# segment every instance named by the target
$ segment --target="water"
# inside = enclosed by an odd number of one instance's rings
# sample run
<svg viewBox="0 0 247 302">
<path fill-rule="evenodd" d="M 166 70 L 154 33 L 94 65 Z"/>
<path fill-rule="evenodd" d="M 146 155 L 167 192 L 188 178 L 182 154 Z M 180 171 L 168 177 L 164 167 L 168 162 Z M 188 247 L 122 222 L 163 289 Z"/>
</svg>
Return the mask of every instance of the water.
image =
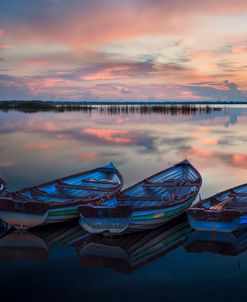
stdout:
<svg viewBox="0 0 247 302">
<path fill-rule="evenodd" d="M 168 227 L 148 233 L 135 234 L 126 238 L 117 239 L 89 236 L 76 224 L 39 229 L 26 234 L 7 233 L 0 240 L 1 294 L 11 300 L 43 300 L 89 300 L 130 301 L 135 300 L 150 301 L 154 300 L 177 301 L 211 301 L 244 301 L 246 286 L 247 261 L 245 249 L 245 233 L 219 238 L 193 233 L 184 218 Z M 26 113 L 14 111 L 0 112 L 0 170 L 11 190 L 15 190 L 92 168 L 113 160 L 125 178 L 125 187 L 185 158 L 189 159 L 199 170 L 203 178 L 201 194 L 203 198 L 227 188 L 246 182 L 247 170 L 246 132 L 247 120 L 247 107 L 233 106 L 217 111 L 204 112 L 193 114 L 144 114 L 134 113 L 110 114 L 101 111 L 56 113 L 52 112 Z"/>
</svg>

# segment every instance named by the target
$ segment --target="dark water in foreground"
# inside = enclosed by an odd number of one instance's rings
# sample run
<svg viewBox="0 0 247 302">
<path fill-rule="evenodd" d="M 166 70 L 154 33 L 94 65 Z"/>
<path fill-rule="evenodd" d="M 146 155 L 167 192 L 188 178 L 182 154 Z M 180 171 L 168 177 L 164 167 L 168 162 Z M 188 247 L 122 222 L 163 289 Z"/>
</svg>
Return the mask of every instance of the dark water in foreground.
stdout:
<svg viewBox="0 0 247 302">
<path fill-rule="evenodd" d="M 158 300 L 167 301 L 244 301 L 246 296 L 247 264 L 247 232 L 221 236 L 192 232 L 184 217 L 167 226 L 152 231 L 114 238 L 88 235 L 76 224 L 60 225 L 50 228 L 44 227 L 22 234 L 10 231 L 2 235 L 0 241 L 0 282 L 1 296 L 8 300 L 25 301 L 78 301 L 131 301 L 135 300 L 146 301 Z M 112 160 L 123 174 L 127 186 L 185 158 L 189 159 L 199 170 L 203 176 L 202 197 L 245 182 L 247 178 L 247 139 L 246 135 L 247 123 L 247 107 L 228 107 L 221 111 L 196 114 L 169 114 L 165 115 L 153 114 L 141 115 L 136 113 L 109 115 L 96 112 L 86 113 L 40 113 L 0 112 L 0 171 L 5 177 L 11 190 L 17 189 L 92 168 Z"/>
</svg>

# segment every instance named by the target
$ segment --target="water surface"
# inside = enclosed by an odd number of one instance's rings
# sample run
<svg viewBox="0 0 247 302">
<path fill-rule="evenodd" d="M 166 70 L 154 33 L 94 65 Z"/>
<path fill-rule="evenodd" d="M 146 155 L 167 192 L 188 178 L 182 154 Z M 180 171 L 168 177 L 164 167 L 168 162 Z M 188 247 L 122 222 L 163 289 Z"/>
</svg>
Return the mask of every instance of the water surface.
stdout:
<svg viewBox="0 0 247 302">
<path fill-rule="evenodd" d="M 0 241 L 1 293 L 13 300 L 70 300 L 97 300 L 128 301 L 137 300 L 147 301 L 156 300 L 177 301 L 181 300 L 194 301 L 222 300 L 227 301 L 243 301 L 246 290 L 247 259 L 245 249 L 245 232 L 221 238 L 193 233 L 185 219 L 168 227 L 122 239 L 90 237 L 76 224 L 32 231 L 27 234 L 5 233 Z M 200 112 L 188 114 L 171 114 L 109 113 L 100 111 L 56 113 L 52 112 L 26 113 L 14 111 L 0 112 L 0 171 L 8 183 L 10 191 L 33 185 L 95 167 L 113 161 L 124 176 L 125 187 L 185 158 L 189 159 L 199 170 L 203 178 L 201 193 L 203 198 L 227 188 L 246 182 L 247 176 L 247 107 L 233 106 L 224 108 L 220 111 Z"/>
</svg>

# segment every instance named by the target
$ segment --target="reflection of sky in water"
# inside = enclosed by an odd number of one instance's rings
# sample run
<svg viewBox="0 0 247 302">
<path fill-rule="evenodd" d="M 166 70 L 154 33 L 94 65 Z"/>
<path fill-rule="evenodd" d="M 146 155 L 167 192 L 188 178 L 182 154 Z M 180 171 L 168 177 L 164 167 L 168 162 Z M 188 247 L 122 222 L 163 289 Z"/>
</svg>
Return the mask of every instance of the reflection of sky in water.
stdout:
<svg viewBox="0 0 247 302">
<path fill-rule="evenodd" d="M 185 158 L 190 159 L 203 175 L 202 196 L 245 182 L 247 171 L 246 131 L 247 121 L 247 109 L 232 107 L 220 112 L 190 116 L 131 115 L 119 116 L 98 115 L 95 111 L 90 114 L 82 113 L 47 113 L 27 114 L 15 112 L 0 113 L 1 126 L 0 131 L 0 170 L 7 180 L 12 190 L 91 168 L 106 163 L 111 160 L 115 162 L 124 176 L 126 186 Z M 222 256 L 215 254 L 186 253 L 183 247 L 176 248 L 166 255 L 145 265 L 132 274 L 127 276 L 114 272 L 107 268 L 96 268 L 92 269 L 78 266 L 78 260 L 73 248 L 55 247 L 46 262 L 23 261 L 9 262 L 0 260 L 1 272 L 1 291 L 4 296 L 8 293 L 10 300 L 20 300 L 20 297 L 35 297 L 35 301 L 57 299 L 61 301 L 70 299 L 77 300 L 100 300 L 129 301 L 129 298 L 145 301 L 149 301 L 158 296 L 167 301 L 187 300 L 192 301 L 207 301 L 211 297 L 214 301 L 227 296 L 229 301 L 242 301 L 236 298 L 235 292 L 232 288 L 238 286 L 238 298 L 243 298 L 245 291 L 245 280 L 247 264 L 245 253 L 235 257 Z"/>
<path fill-rule="evenodd" d="M 230 107 L 220 112 L 205 113 L 193 116 L 171 115 L 141 115 L 135 114 L 110 116 L 93 112 L 89 114 L 85 113 L 41 113 L 29 114 L 14 112 L 0 113 L 1 126 L 0 133 L 1 138 L 0 143 L 1 156 L 0 161 L 0 170 L 7 180 L 11 189 L 15 189 L 91 168 L 105 163 L 111 160 L 117 164 L 125 179 L 125 184 L 129 185 L 185 158 L 189 159 L 199 170 L 203 177 L 202 196 L 210 194 L 225 188 L 245 182 L 247 164 L 246 141 L 247 109 Z"/>
</svg>

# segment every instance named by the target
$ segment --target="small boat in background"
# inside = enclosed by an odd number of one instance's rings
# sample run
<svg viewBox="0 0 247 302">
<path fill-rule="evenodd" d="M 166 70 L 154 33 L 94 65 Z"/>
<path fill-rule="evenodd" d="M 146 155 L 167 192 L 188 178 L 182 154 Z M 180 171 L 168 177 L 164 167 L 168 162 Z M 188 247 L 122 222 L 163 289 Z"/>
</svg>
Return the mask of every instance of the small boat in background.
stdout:
<svg viewBox="0 0 247 302">
<path fill-rule="evenodd" d="M 111 198 L 123 187 L 123 179 L 120 173 L 112 163 L 108 165 L 104 166 L 88 171 L 45 183 L 45 184 L 23 189 L 19 191 L 0 196 L 0 218 L 6 223 L 18 229 L 26 229 L 43 224 L 55 223 L 67 221 L 79 217 L 78 207 L 83 204 L 99 201 L 103 198 Z"/>
<path fill-rule="evenodd" d="M 232 233 L 207 232 L 205 231 L 195 231 L 191 233 L 186 242 L 184 246 L 187 252 L 197 253 L 201 253 L 206 252 L 223 255 L 230 256 L 235 256 L 241 254 L 247 250 L 247 230 L 242 230 Z"/>
<path fill-rule="evenodd" d="M 199 201 L 199 203 L 187 210 L 189 221 L 192 227 L 197 230 L 202 231 L 230 232 L 238 230 L 242 228 L 247 227 L 247 184 L 244 184 L 224 191 L 204 200 Z"/>
<path fill-rule="evenodd" d="M 116 236 L 103 236 L 99 234 L 96 234 L 89 236 L 75 246 L 79 257 L 79 263 L 84 267 L 108 267 L 116 271 L 127 274 L 131 273 L 150 262 L 169 253 L 179 247 L 183 245 L 189 235 L 193 231 L 186 219 L 183 217 L 178 219 L 158 228 L 151 230 Z"/>
<path fill-rule="evenodd" d="M 103 202 L 99 205 L 83 205 L 79 207 L 80 217 L 80 224 L 86 230 L 92 233 L 101 233 L 108 232 L 114 234 L 121 233 L 125 231 L 138 231 L 155 228 L 169 221 L 182 214 L 192 203 L 195 199 L 200 189 L 202 181 L 201 177 L 198 171 L 190 164 L 188 160 L 184 160 L 174 166 L 160 172 L 146 179 L 145 179 L 117 194 L 115 198 L 109 199 Z"/>
</svg>

